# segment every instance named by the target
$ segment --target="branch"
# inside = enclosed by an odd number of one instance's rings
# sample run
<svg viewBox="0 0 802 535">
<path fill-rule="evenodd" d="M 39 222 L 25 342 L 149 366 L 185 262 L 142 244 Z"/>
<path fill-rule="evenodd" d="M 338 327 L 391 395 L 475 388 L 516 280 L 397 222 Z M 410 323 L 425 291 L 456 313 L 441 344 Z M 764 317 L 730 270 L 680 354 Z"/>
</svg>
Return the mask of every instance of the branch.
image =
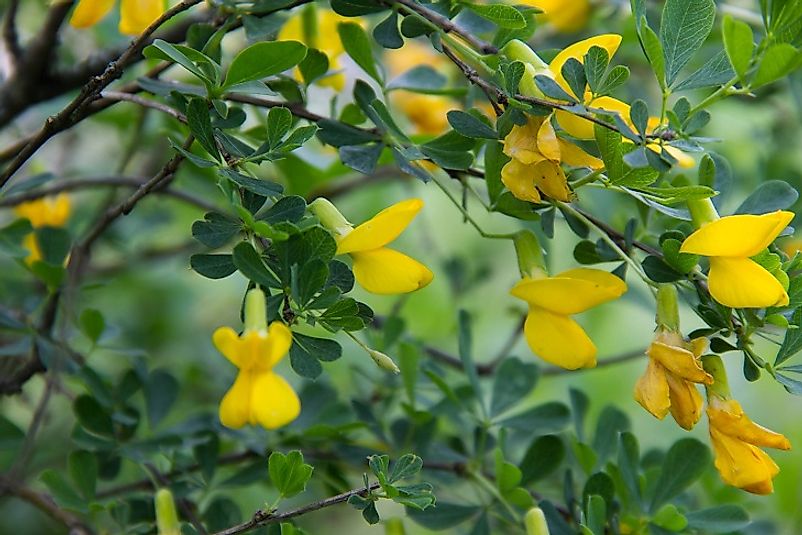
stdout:
<svg viewBox="0 0 802 535">
<path fill-rule="evenodd" d="M 160 102 L 142 97 L 135 94 L 118 91 L 102 91 L 100 97 L 115 101 L 124 101 L 134 103 L 147 108 L 156 110 L 171 116 L 183 123 L 187 124 L 187 119 L 184 114 L 177 110 Z"/>
<path fill-rule="evenodd" d="M 41 129 L 13 160 L 0 176 L 0 187 L 4 186 L 18 169 L 43 145 L 52 137 L 75 123 L 70 119 L 75 115 L 81 115 L 104 88 L 120 77 L 124 69 L 129 63 L 140 55 L 142 50 L 147 44 L 149 37 L 165 22 L 178 14 L 203 1 L 204 0 L 183 0 L 178 5 L 168 10 L 145 30 L 126 50 L 118 59 L 109 64 L 102 74 L 91 79 L 81 90 L 78 96 L 73 99 L 61 112 L 53 116 L 49 117 Z"/>
<path fill-rule="evenodd" d="M 94 532 L 79 518 L 71 513 L 60 508 L 49 495 L 37 492 L 29 488 L 17 484 L 16 482 L 3 476 L 0 480 L 0 495 L 6 494 L 15 496 L 29 503 L 46 514 L 51 518 L 68 528 L 70 535 L 92 535 Z"/>
<path fill-rule="evenodd" d="M 8 52 L 12 70 L 15 69 L 18 59 L 22 52 L 20 47 L 18 34 L 16 26 L 16 17 L 19 5 L 19 0 L 10 0 L 5 17 L 3 21 L 2 32 L 2 36 L 4 44 Z"/>
<path fill-rule="evenodd" d="M 276 513 L 262 510 L 258 510 L 249 521 L 243 523 L 215 533 L 214 535 L 235 535 L 247 532 L 259 527 L 280 522 L 328 507 L 346 502 L 350 497 L 355 495 L 364 497 L 368 492 L 379 488 L 379 483 L 373 483 L 367 488 L 354 489 L 325 499 L 308 504 L 299 508 L 281 513 Z"/>
<path fill-rule="evenodd" d="M 448 18 L 437 13 L 412 0 L 395 0 L 395 3 L 403 5 L 406 8 L 424 18 L 447 33 L 452 33 L 457 35 L 474 48 L 484 54 L 494 54 L 498 53 L 498 49 L 494 46 L 474 36 L 469 32 L 460 28 Z"/>
</svg>

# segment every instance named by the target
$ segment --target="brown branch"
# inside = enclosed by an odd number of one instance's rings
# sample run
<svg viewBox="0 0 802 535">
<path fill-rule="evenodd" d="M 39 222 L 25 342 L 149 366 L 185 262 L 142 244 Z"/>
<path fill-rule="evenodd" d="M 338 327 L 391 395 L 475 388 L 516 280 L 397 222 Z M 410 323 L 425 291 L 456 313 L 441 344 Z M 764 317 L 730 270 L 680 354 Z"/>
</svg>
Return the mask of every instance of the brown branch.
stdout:
<svg viewBox="0 0 802 535">
<path fill-rule="evenodd" d="M 498 53 L 498 49 L 494 46 L 474 36 L 469 32 L 461 28 L 455 24 L 448 18 L 443 16 L 438 13 L 427 8 L 413 0 L 393 0 L 398 4 L 402 5 L 406 8 L 422 17 L 441 29 L 446 33 L 451 33 L 458 36 L 467 43 L 480 52 L 484 54 L 494 54 Z"/>
<path fill-rule="evenodd" d="M 19 58 L 22 52 L 19 42 L 19 38 L 16 25 L 16 18 L 19 5 L 19 0 L 10 0 L 3 22 L 2 31 L 2 38 L 9 55 L 9 61 L 12 65 L 11 69 L 15 69 Z"/>
<path fill-rule="evenodd" d="M 541 370 L 540 376 L 545 377 L 570 374 L 579 371 L 590 371 L 605 367 L 612 366 L 628 362 L 637 359 L 646 355 L 645 350 L 635 350 L 630 352 L 598 361 L 595 367 L 591 368 L 583 368 L 579 370 L 571 370 L 555 367 L 549 367 Z"/>
<path fill-rule="evenodd" d="M 235 535 L 247 532 L 262 526 L 277 523 L 310 513 L 321 509 L 346 502 L 353 496 L 365 496 L 371 491 L 379 488 L 379 483 L 373 483 L 367 488 L 353 489 L 331 497 L 311 503 L 293 510 L 279 513 L 261 510 L 257 511 L 249 521 L 237 525 L 215 533 L 214 535 Z"/>
<path fill-rule="evenodd" d="M 3 477 L 0 480 L 0 495 L 6 494 L 14 496 L 29 503 L 46 514 L 51 518 L 68 528 L 70 535 L 91 535 L 95 532 L 88 526 L 78 517 L 71 513 L 60 508 L 49 495 L 35 491 L 29 488 L 19 485 L 16 481 Z"/>
<path fill-rule="evenodd" d="M 101 97 L 107 99 L 115 101 L 124 101 L 134 103 L 143 107 L 156 110 L 171 116 L 183 123 L 187 123 L 187 119 L 184 114 L 177 110 L 160 102 L 142 97 L 132 93 L 117 91 L 106 91 L 101 92 Z"/>
<path fill-rule="evenodd" d="M 149 38 L 163 23 L 180 13 L 199 3 L 204 0 L 182 0 L 179 4 L 168 10 L 145 30 L 126 50 L 118 59 L 109 64 L 102 74 L 91 79 L 81 90 L 79 94 L 59 113 L 48 118 L 40 130 L 12 161 L 0 176 L 0 187 L 4 186 L 18 169 L 43 145 L 52 137 L 75 123 L 70 119 L 75 115 L 81 115 L 86 109 L 98 96 L 101 91 L 115 80 L 121 76 L 124 69 L 133 59 L 139 57 Z"/>
</svg>

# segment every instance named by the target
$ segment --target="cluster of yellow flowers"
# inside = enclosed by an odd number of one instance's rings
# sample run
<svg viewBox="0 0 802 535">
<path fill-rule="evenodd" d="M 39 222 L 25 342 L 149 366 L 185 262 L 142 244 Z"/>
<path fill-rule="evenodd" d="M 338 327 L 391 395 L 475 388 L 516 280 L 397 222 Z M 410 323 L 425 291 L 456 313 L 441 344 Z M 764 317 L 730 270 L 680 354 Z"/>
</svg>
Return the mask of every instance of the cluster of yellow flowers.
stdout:
<svg viewBox="0 0 802 535">
<path fill-rule="evenodd" d="M 71 212 L 71 203 L 69 198 L 66 194 L 62 193 L 53 197 L 46 197 L 23 203 L 14 208 L 17 216 L 27 219 L 34 229 L 46 227 L 62 227 L 66 224 Z M 25 260 L 29 266 L 43 258 L 35 233 L 31 232 L 24 238 L 23 246 L 29 253 Z"/>
<path fill-rule="evenodd" d="M 119 31 L 124 34 L 131 35 L 137 35 L 141 33 L 160 17 L 165 12 L 165 0 L 120 0 L 120 14 Z M 94 25 L 107 16 L 114 6 L 116 0 L 79 0 L 70 20 L 72 26 L 78 28 L 86 28 Z"/>
</svg>

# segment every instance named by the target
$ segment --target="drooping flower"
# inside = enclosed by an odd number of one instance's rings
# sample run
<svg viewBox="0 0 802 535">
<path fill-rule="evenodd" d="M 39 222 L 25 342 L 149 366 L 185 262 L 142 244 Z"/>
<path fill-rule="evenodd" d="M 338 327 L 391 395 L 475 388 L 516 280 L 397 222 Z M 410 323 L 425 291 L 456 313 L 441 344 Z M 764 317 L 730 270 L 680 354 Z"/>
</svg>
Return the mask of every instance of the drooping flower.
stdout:
<svg viewBox="0 0 802 535">
<path fill-rule="evenodd" d="M 589 0 L 522 0 L 520 4 L 536 7 L 543 11 L 542 18 L 554 27 L 557 31 L 565 33 L 571 33 L 579 31 L 586 26 L 590 15 L 591 8 Z"/>
<path fill-rule="evenodd" d="M 541 201 L 541 193 L 548 197 L 562 201 L 570 201 L 571 194 L 561 162 L 572 166 L 596 169 L 603 167 L 603 161 L 588 154 L 578 147 L 557 136 L 551 123 L 550 116 L 545 117 L 528 117 L 526 125 L 515 125 L 504 140 L 503 152 L 512 158 L 502 169 L 502 181 L 515 197 L 525 201 L 536 202 Z"/>
<path fill-rule="evenodd" d="M 727 216 L 704 224 L 683 242 L 680 251 L 710 257 L 708 284 L 711 296 L 721 304 L 735 308 L 759 308 L 788 305 L 789 298 L 780 281 L 751 258 L 767 248 L 787 226 L 794 217 L 793 213 L 786 211 L 778 211 L 761 215 L 739 215 Z"/>
<path fill-rule="evenodd" d="M 235 382 L 222 399 L 219 409 L 220 422 L 227 427 L 239 428 L 247 424 L 260 425 L 268 429 L 275 429 L 291 422 L 300 414 L 300 400 L 290 384 L 272 370 L 286 355 L 292 343 L 292 331 L 281 322 L 273 322 L 268 327 L 265 318 L 265 297 L 261 290 L 251 289 L 246 296 L 245 331 L 239 336 L 231 327 L 220 327 L 213 334 L 213 344 L 227 359 L 239 369 Z"/>
<path fill-rule="evenodd" d="M 702 415 L 703 399 L 693 383 L 709 384 L 713 382 L 713 377 L 704 371 L 699 358 L 707 346 L 707 339 L 697 338 L 686 343 L 680 333 L 660 328 L 646 352 L 649 358 L 647 368 L 636 384 L 634 394 L 635 399 L 641 406 L 658 419 L 663 419 L 670 411 L 675 420 L 682 428 L 690 431 Z"/>
<path fill-rule="evenodd" d="M 120 0 L 120 15 L 119 32 L 128 35 L 139 35 L 165 12 L 165 0 Z M 114 6 L 115 0 L 79 0 L 69 23 L 76 28 L 86 28 L 94 25 L 106 16 Z"/>
<path fill-rule="evenodd" d="M 71 203 L 68 195 L 62 193 L 52 197 L 46 197 L 23 203 L 15 207 L 14 211 L 17 216 L 27 219 L 34 229 L 45 227 L 64 227 L 71 213 Z M 23 246 L 31 253 L 25 260 L 29 265 L 43 258 L 34 232 L 24 237 Z"/>
<path fill-rule="evenodd" d="M 369 292 L 379 294 L 396 294 L 412 292 L 428 285 L 433 280 L 433 273 L 424 265 L 412 258 L 386 246 L 398 237 L 422 208 L 424 202 L 419 199 L 409 199 L 386 208 L 367 221 L 354 228 L 330 202 L 323 198 L 319 198 L 309 205 L 325 227 L 332 231 L 337 242 L 337 254 L 349 254 L 353 261 L 353 272 L 358 283 Z"/>
<path fill-rule="evenodd" d="M 707 411 L 710 435 L 715 454 L 715 465 L 723 480 L 728 484 L 756 494 L 770 494 L 773 490 L 773 479 L 779 472 L 779 467 L 759 446 L 787 450 L 792 446 L 786 437 L 752 422 L 744 412 L 740 404 L 735 399 L 724 399 L 714 394 L 709 396 Z"/>
<path fill-rule="evenodd" d="M 601 270 L 586 268 L 577 268 L 565 271 L 555 276 L 526 276 L 512 288 L 511 295 L 527 302 L 529 309 L 524 328 L 525 337 L 532 351 L 547 362 L 568 369 L 575 369 L 595 366 L 597 349 L 580 325 L 569 316 L 588 310 L 593 307 L 618 298 L 627 291 L 626 283 L 614 275 Z"/>
<path fill-rule="evenodd" d="M 314 28 L 305 27 L 305 21 L 302 13 L 295 15 L 289 19 L 279 32 L 277 40 L 291 40 L 303 42 L 308 47 L 317 49 L 325 54 L 329 62 L 329 73 L 314 82 L 322 86 L 329 87 L 337 91 L 341 91 L 345 84 L 345 76 L 341 69 L 339 59 L 345 50 L 341 42 L 337 26 L 342 22 L 353 22 L 354 19 L 345 18 L 330 10 L 311 6 L 304 9 L 311 9 L 314 14 Z"/>
</svg>

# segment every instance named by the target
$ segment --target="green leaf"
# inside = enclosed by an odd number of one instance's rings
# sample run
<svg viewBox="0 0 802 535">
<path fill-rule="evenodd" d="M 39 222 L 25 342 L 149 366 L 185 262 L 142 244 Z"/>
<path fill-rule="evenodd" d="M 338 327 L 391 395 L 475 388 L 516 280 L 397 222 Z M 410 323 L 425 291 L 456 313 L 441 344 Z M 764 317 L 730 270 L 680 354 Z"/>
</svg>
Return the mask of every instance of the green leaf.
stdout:
<svg viewBox="0 0 802 535">
<path fill-rule="evenodd" d="M 663 260 L 659 257 L 650 255 L 645 258 L 642 262 L 642 266 L 647 276 L 654 282 L 663 283 L 674 282 L 685 278 L 683 274 L 678 272 L 670 266 Z"/>
<path fill-rule="evenodd" d="M 562 430 L 568 423 L 570 416 L 570 412 L 567 406 L 559 402 L 548 402 L 523 412 L 500 421 L 499 424 L 503 426 L 544 434 L 550 433 Z"/>
<path fill-rule="evenodd" d="M 212 74 L 219 68 L 212 60 L 200 52 L 185 46 L 171 44 L 161 39 L 156 39 L 153 43 L 144 49 L 143 56 L 150 59 L 157 59 L 171 62 L 179 64 L 191 73 L 200 79 L 207 82 L 216 82 L 215 78 Z M 205 65 L 205 69 L 198 65 Z"/>
<path fill-rule="evenodd" d="M 754 49 L 754 39 L 752 30 L 748 24 L 742 21 L 733 18 L 728 15 L 724 17 L 722 25 L 722 35 L 726 53 L 734 70 L 743 81 L 747 72 Z"/>
<path fill-rule="evenodd" d="M 628 67 L 621 65 L 619 65 L 612 68 L 603 81 L 596 89 L 597 94 L 604 95 L 610 94 L 616 89 L 624 84 L 630 78 L 630 71 Z"/>
<path fill-rule="evenodd" d="M 299 65 L 299 70 L 306 86 L 310 85 L 315 81 L 327 73 L 329 69 L 329 60 L 325 53 L 320 50 L 309 48 L 304 59 Z"/>
<path fill-rule="evenodd" d="M 265 221 L 272 225 L 282 222 L 298 223 L 303 217 L 306 209 L 306 202 L 304 198 L 296 195 L 291 196 L 286 196 L 281 198 L 268 209 L 258 216 L 258 219 Z"/>
<path fill-rule="evenodd" d="M 778 366 L 798 353 L 802 348 L 802 328 L 798 328 L 802 323 L 802 307 L 795 310 L 791 319 L 791 325 L 798 327 L 796 328 L 790 328 L 786 330 L 785 336 L 782 344 L 775 358 L 774 367 Z"/>
<path fill-rule="evenodd" d="M 452 110 L 447 113 L 447 118 L 449 123 L 456 132 L 463 136 L 470 138 L 499 139 L 496 131 L 481 120 L 472 114 L 457 110 Z"/>
<path fill-rule="evenodd" d="M 473 359 L 472 340 L 471 318 L 467 311 L 460 309 L 458 316 L 458 352 L 462 363 L 463 369 L 470 382 L 473 394 L 483 414 L 487 415 L 487 411 L 484 402 L 475 363 Z"/>
<path fill-rule="evenodd" d="M 384 147 L 384 143 L 370 143 L 363 145 L 351 145 L 339 147 L 338 152 L 341 160 L 343 164 L 361 173 L 368 175 L 373 174 Z"/>
<path fill-rule="evenodd" d="M 685 529 L 688 525 L 688 521 L 684 515 L 679 511 L 675 505 L 671 504 L 665 504 L 656 512 L 652 518 L 651 523 L 656 526 L 672 532 L 679 532 Z"/>
<path fill-rule="evenodd" d="M 799 50 L 787 43 L 780 43 L 769 46 L 764 53 L 756 72 L 750 84 L 752 88 L 757 88 L 775 81 L 785 76 L 799 67 L 802 63 L 802 55 Z"/>
<path fill-rule="evenodd" d="M 331 6 L 333 11 L 338 14 L 347 17 L 355 17 L 380 12 L 388 9 L 386 5 L 378 4 L 372 0 L 331 0 Z"/>
<path fill-rule="evenodd" d="M 82 332 L 95 344 L 105 329 L 105 321 L 101 312 L 95 309 L 85 309 L 81 314 L 79 320 L 79 324 Z"/>
<path fill-rule="evenodd" d="M 392 464 L 390 472 L 387 481 L 392 484 L 398 481 L 409 479 L 413 477 L 419 473 L 423 466 L 423 460 L 415 454 L 405 454 Z"/>
<path fill-rule="evenodd" d="M 442 502 L 438 502 L 436 507 L 430 507 L 423 511 L 415 509 L 407 508 L 407 515 L 416 523 L 426 528 L 433 530 L 444 530 L 460 524 L 477 515 L 482 509 L 481 507 L 472 505 L 465 505 Z"/>
<path fill-rule="evenodd" d="M 290 349 L 290 356 L 293 369 L 300 375 L 314 379 L 323 371 L 318 361 L 333 361 L 339 359 L 342 355 L 342 348 L 338 342 L 334 340 L 309 336 L 293 332 L 293 343 Z"/>
<path fill-rule="evenodd" d="M 348 125 L 338 121 L 326 119 L 317 122 L 319 129 L 317 132 L 318 137 L 325 143 L 335 147 L 339 147 L 349 145 L 358 145 L 375 141 L 380 141 L 380 137 L 374 133 Z"/>
<path fill-rule="evenodd" d="M 600 495 L 591 495 L 588 499 L 586 510 L 586 526 L 593 535 L 605 535 L 606 513 L 607 508 L 605 502 L 605 501 Z"/>
<path fill-rule="evenodd" d="M 508 29 L 523 29 L 526 25 L 526 19 L 518 10 L 511 6 L 500 4 L 479 4 L 471 2 L 465 2 L 461 4 L 483 18 L 492 22 L 501 28 Z"/>
<path fill-rule="evenodd" d="M 489 198 L 492 205 L 495 205 L 503 191 L 504 187 L 501 177 L 501 171 L 504 165 L 511 159 L 503 153 L 503 144 L 500 142 L 491 142 L 486 142 L 484 159 L 485 169 L 485 180 Z"/>
<path fill-rule="evenodd" d="M 95 455 L 87 451 L 78 450 L 73 452 L 69 455 L 68 462 L 68 467 L 71 479 L 82 495 L 85 500 L 90 501 L 95 497 L 96 484 L 98 473 L 98 464 Z"/>
<path fill-rule="evenodd" d="M 748 514 L 741 506 L 729 504 L 691 512 L 686 514 L 689 529 L 697 530 L 701 532 L 715 534 L 736 532 L 747 527 L 751 522 Z"/>
<path fill-rule="evenodd" d="M 219 173 L 224 177 L 230 180 L 239 186 L 259 195 L 266 197 L 274 197 L 280 195 L 283 190 L 283 186 L 272 181 L 254 178 L 243 174 L 229 168 L 220 168 Z"/>
<path fill-rule="evenodd" d="M 595 139 L 609 178 L 614 183 L 620 181 L 624 173 L 623 151 L 622 144 L 622 137 L 620 133 L 616 131 L 595 123 L 594 127 Z"/>
<path fill-rule="evenodd" d="M 233 237 L 239 233 L 242 227 L 240 222 L 229 218 L 224 215 L 217 213 L 211 212 L 204 215 L 204 221 L 195 221 L 192 226 L 192 234 L 195 239 L 210 248 L 217 248 L 221 247 L 230 241 Z"/>
<path fill-rule="evenodd" d="M 244 82 L 259 80 L 285 71 L 298 64 L 305 58 L 307 49 L 303 44 L 295 41 L 271 41 L 269 42 L 258 42 L 242 50 L 234 59 L 229 67 L 223 87 L 228 88 Z"/>
<path fill-rule="evenodd" d="M 359 312 L 359 307 L 356 301 L 350 298 L 346 298 L 339 301 L 327 309 L 319 318 L 320 323 L 330 330 L 335 332 L 341 329 L 347 331 L 361 330 L 364 326 L 364 321 L 358 316 Z"/>
<path fill-rule="evenodd" d="M 599 416 L 592 444 L 593 448 L 597 454 L 599 462 L 603 462 L 614 455 L 618 442 L 618 436 L 620 432 L 629 431 L 630 427 L 630 423 L 627 415 L 615 407 L 607 405 L 602 411 Z"/>
<path fill-rule="evenodd" d="M 586 81 L 592 92 L 599 93 L 598 89 L 602 84 L 605 78 L 605 74 L 610 60 L 608 53 L 604 48 L 597 46 L 593 46 L 584 57 L 583 63 Z"/>
<path fill-rule="evenodd" d="M 71 237 L 68 231 L 63 228 L 46 226 L 35 229 L 36 241 L 39 247 L 43 261 L 53 266 L 61 266 L 64 264 L 71 247 Z"/>
<path fill-rule="evenodd" d="M 279 280 L 268 268 L 262 260 L 259 254 L 249 242 L 241 242 L 234 248 L 232 258 L 234 266 L 247 278 L 257 284 L 267 287 L 281 288 L 282 286 Z"/>
<path fill-rule="evenodd" d="M 799 196 L 798 191 L 786 182 L 781 180 L 768 180 L 760 184 L 744 201 L 736 210 L 734 214 L 754 214 L 758 215 L 780 210 L 786 210 L 792 207 L 796 202 Z"/>
<path fill-rule="evenodd" d="M 576 98 L 569 94 L 550 76 L 539 74 L 534 77 L 534 80 L 537 86 L 543 93 L 546 96 L 554 99 L 571 103 L 576 102 Z"/>
<path fill-rule="evenodd" d="M 395 11 L 391 11 L 390 15 L 376 26 L 373 31 L 373 36 L 377 43 L 383 47 L 389 49 L 399 49 L 403 46 L 404 41 L 399 31 L 398 24 L 398 13 Z"/>
<path fill-rule="evenodd" d="M 632 104 L 630 110 L 630 118 L 638 133 L 645 136 L 647 132 L 647 127 L 649 119 L 649 112 L 646 104 L 642 99 L 637 99 Z"/>
<path fill-rule="evenodd" d="M 25 438 L 25 433 L 16 425 L 4 416 L 0 414 L 0 451 L 14 451 L 21 445 Z"/>
<path fill-rule="evenodd" d="M 537 381 L 539 374 L 537 365 L 530 363 L 524 363 L 517 358 L 513 357 L 505 359 L 495 372 L 490 409 L 490 417 L 498 415 L 524 399 L 534 387 Z"/>
<path fill-rule="evenodd" d="M 703 65 L 684 80 L 675 86 L 674 92 L 685 91 L 699 88 L 720 86 L 726 83 L 734 77 L 735 73 L 732 68 L 726 53 L 722 50 L 710 59 L 706 61 Z"/>
<path fill-rule="evenodd" d="M 651 502 L 650 510 L 655 511 L 662 505 L 679 494 L 700 477 L 710 464 L 710 453 L 708 448 L 698 440 L 690 438 L 678 440 L 673 444 L 665 456 Z"/>
<path fill-rule="evenodd" d="M 167 415 L 177 398 L 179 386 L 177 380 L 165 370 L 154 370 L 149 375 L 147 381 L 144 386 L 144 390 L 149 424 L 151 428 L 155 428 L 163 419 Z"/>
<path fill-rule="evenodd" d="M 95 398 L 88 395 L 80 395 L 73 403 L 73 410 L 79 422 L 84 429 L 90 433 L 102 436 L 109 437 L 113 436 L 114 432 L 114 427 L 111 417 Z"/>
<path fill-rule="evenodd" d="M 192 133 L 204 149 L 208 153 L 215 159 L 219 159 L 219 153 L 212 128 L 209 109 L 205 99 L 195 97 L 190 99 L 187 105 L 187 121 Z"/>
<path fill-rule="evenodd" d="M 640 29 L 639 37 L 641 46 L 658 81 L 661 88 L 665 89 L 666 83 L 665 57 L 662 44 L 660 40 L 653 30 L 648 25 L 645 16 L 640 18 Z"/>
<path fill-rule="evenodd" d="M 435 139 L 420 146 L 421 151 L 438 165 L 448 169 L 467 169 L 473 162 L 474 157 L 471 151 L 475 145 L 475 140 L 465 137 L 454 131 L 451 131 Z"/>
<path fill-rule="evenodd" d="M 711 0 L 667 0 L 662 13 L 660 32 L 660 41 L 663 48 L 665 60 L 666 81 L 669 86 L 673 85 L 680 71 L 688 62 L 705 41 L 712 30 L 716 12 L 715 2 Z"/>
<path fill-rule="evenodd" d="M 66 480 L 62 474 L 52 469 L 45 469 L 40 476 L 40 480 L 47 486 L 50 493 L 58 505 L 62 508 L 79 512 L 84 513 L 88 512 L 87 504 Z"/>
<path fill-rule="evenodd" d="M 584 98 L 585 90 L 587 83 L 584 66 L 576 58 L 568 58 L 561 69 L 561 74 L 568 84 L 573 94 L 579 98 Z"/>
<path fill-rule="evenodd" d="M 526 485 L 544 478 L 556 471 L 559 467 L 565 457 L 565 448 L 563 442 L 558 436 L 552 435 L 547 435 L 536 438 L 526 451 L 522 460 L 519 466 L 522 476 L 521 484 Z"/>
<path fill-rule="evenodd" d="M 358 23 L 344 22 L 338 24 L 337 28 L 340 39 L 346 52 L 354 61 L 358 65 L 369 75 L 380 84 L 384 83 L 379 73 L 371 47 L 371 42 L 364 30 Z"/>
<path fill-rule="evenodd" d="M 237 269 L 232 260 L 232 255 L 228 254 L 195 254 L 190 257 L 190 267 L 199 274 L 210 279 L 219 279 L 224 278 L 234 273 Z"/>
<path fill-rule="evenodd" d="M 268 470 L 271 481 L 283 498 L 290 498 L 304 491 L 313 471 L 313 466 L 304 463 L 303 454 L 299 451 L 295 450 L 290 452 L 286 455 L 280 452 L 273 452 L 270 456 L 268 462 Z"/>
<path fill-rule="evenodd" d="M 267 116 L 266 133 L 267 143 L 271 148 L 275 148 L 291 129 L 293 121 L 292 113 L 287 107 L 275 107 L 270 109 Z"/>
<path fill-rule="evenodd" d="M 641 495 L 639 479 L 640 456 L 638 443 L 635 435 L 629 432 L 621 432 L 618 438 L 618 452 L 617 463 L 628 494 L 637 505 L 640 511 L 641 506 Z"/>
<path fill-rule="evenodd" d="M 448 81 L 447 77 L 431 67 L 427 65 L 420 65 L 405 72 L 393 80 L 387 85 L 387 89 L 406 89 L 412 91 L 424 93 L 440 93 Z"/>
</svg>

